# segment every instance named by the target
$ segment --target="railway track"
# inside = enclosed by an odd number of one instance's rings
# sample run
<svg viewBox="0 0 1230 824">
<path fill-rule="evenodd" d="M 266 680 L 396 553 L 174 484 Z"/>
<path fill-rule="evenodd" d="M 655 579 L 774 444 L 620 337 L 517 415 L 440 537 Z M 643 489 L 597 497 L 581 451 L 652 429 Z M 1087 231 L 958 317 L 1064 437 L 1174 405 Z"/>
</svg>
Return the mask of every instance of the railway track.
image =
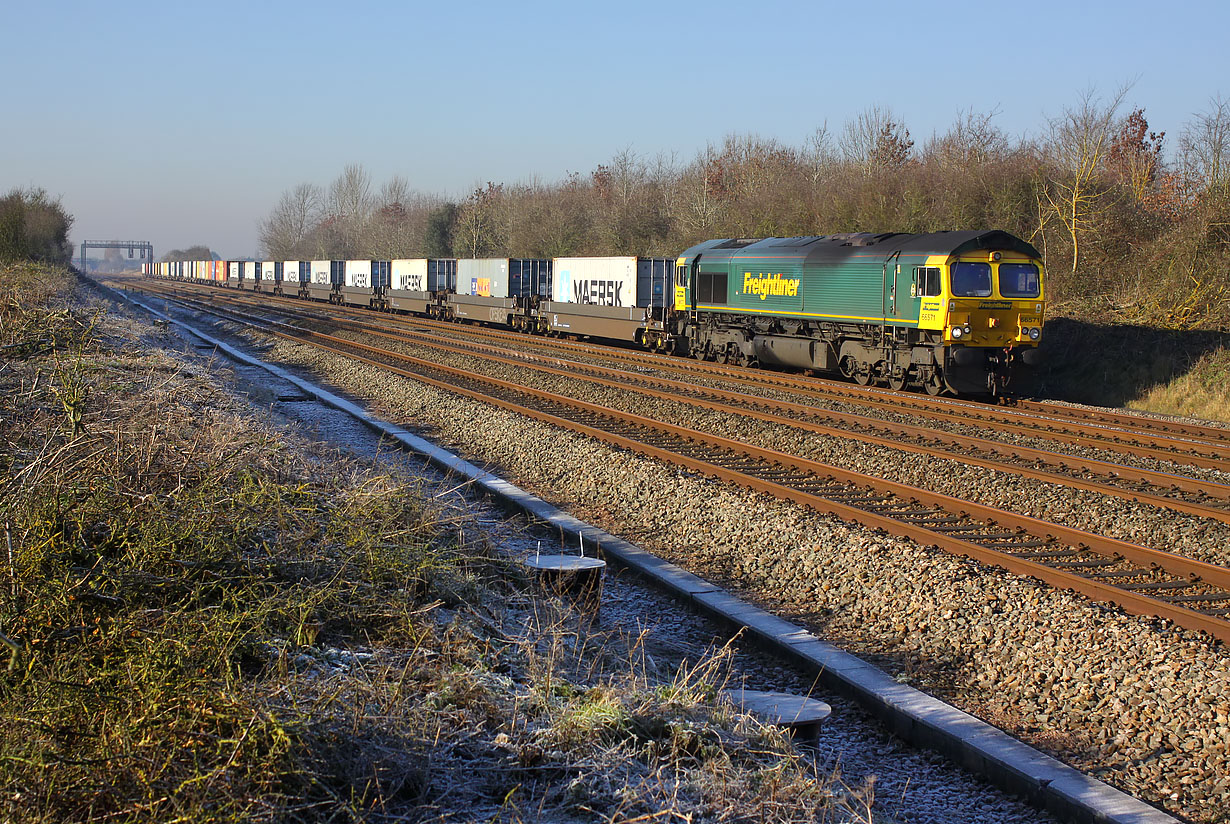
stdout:
<svg viewBox="0 0 1230 824">
<path fill-rule="evenodd" d="M 674 400 L 721 413 L 744 416 L 817 434 L 920 453 L 1138 502 L 1230 523 L 1230 486 L 1187 477 L 953 433 L 736 392 L 641 373 L 602 368 L 586 363 L 522 351 L 516 352 L 477 342 L 441 338 L 434 334 L 415 331 L 387 332 L 366 323 L 331 319 L 330 327 L 448 352 L 467 353 L 499 363 L 522 366 L 547 374 L 659 397 L 671 392 Z"/>
<path fill-rule="evenodd" d="M 1230 642 L 1230 569 L 858 473 L 762 447 L 444 365 L 329 334 L 229 311 L 230 318 L 278 337 L 302 343 L 582 434 L 704 475 L 715 477 L 854 522 L 965 556 L 1118 605 L 1135 614 L 1159 616 Z"/>
<path fill-rule="evenodd" d="M 782 391 L 823 402 L 849 404 L 866 412 L 896 418 L 909 414 L 959 427 L 981 426 L 998 434 L 1040 439 L 1066 445 L 1230 473 L 1230 429 L 1118 413 L 1089 410 L 1036 401 L 1019 401 L 1011 407 L 882 390 L 806 376 L 689 360 L 635 350 L 525 335 L 477 326 L 465 326 L 467 336 L 505 343 L 523 349 L 528 347 L 594 357 L 639 368 L 663 370 L 694 380 L 698 374 L 756 390 Z M 219 289 L 187 288 L 178 283 L 172 290 L 260 307 L 281 306 L 297 317 L 315 317 L 327 322 L 344 315 L 372 327 L 409 327 L 457 335 L 458 324 L 393 315 L 378 315 L 378 324 L 369 310 L 328 305 L 326 314 L 315 311 L 325 307 L 296 299 Z"/>
</svg>

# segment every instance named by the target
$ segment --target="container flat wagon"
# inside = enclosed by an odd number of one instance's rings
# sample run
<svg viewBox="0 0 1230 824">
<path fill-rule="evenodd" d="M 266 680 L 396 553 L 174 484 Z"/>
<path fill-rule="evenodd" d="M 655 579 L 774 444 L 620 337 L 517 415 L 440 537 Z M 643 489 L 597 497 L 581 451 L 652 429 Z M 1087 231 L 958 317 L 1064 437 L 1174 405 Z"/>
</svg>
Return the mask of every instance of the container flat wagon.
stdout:
<svg viewBox="0 0 1230 824">
<path fill-rule="evenodd" d="M 455 289 L 457 281 L 457 259 L 431 259 L 421 258 L 417 259 L 398 259 L 390 262 L 390 283 L 385 292 L 385 298 L 389 309 L 441 318 L 445 312 L 444 297 Z"/>
<path fill-rule="evenodd" d="M 631 257 L 591 257 L 587 258 L 556 258 L 553 262 L 551 297 L 537 306 L 538 331 L 564 333 L 578 336 L 607 338 L 634 342 L 661 341 L 665 339 L 664 316 L 673 287 L 674 259 L 665 258 Z"/>
<path fill-rule="evenodd" d="M 301 290 L 301 296 L 308 299 L 321 301 L 340 302 L 340 289 L 344 280 L 344 261 L 320 260 L 310 261 L 309 278 L 306 288 Z"/>
<path fill-rule="evenodd" d="M 281 295 L 300 296 L 303 289 L 310 280 L 310 261 L 305 261 L 281 261 L 282 271 L 282 279 L 275 293 Z"/>
<path fill-rule="evenodd" d="M 497 259 L 462 259 L 457 261 L 457 280 L 455 292 L 449 296 L 450 315 L 457 319 L 501 325 L 513 325 L 513 317 L 526 315 L 535 299 L 550 294 L 551 261 L 547 259 Z"/>
</svg>

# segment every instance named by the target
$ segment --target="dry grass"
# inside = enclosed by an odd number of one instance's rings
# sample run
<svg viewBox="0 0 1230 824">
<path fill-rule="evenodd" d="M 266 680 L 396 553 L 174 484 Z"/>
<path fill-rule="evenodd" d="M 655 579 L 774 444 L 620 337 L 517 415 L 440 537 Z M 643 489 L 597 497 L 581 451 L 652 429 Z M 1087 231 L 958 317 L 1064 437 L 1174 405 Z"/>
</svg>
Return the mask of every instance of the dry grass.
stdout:
<svg viewBox="0 0 1230 824">
<path fill-rule="evenodd" d="M 5 271 L 0 333 L 0 512 L 6 540 L 0 549 L 0 734 L 0 819 L 30 821 L 381 821 L 385 820 L 784 821 L 870 821 L 871 793 L 851 793 L 836 777 L 823 775 L 785 738 L 713 700 L 727 675 L 724 651 L 664 674 L 647 662 L 640 639 L 603 637 L 565 605 L 534 592 L 458 513 L 439 510 L 419 486 L 329 455 L 276 431 L 168 351 L 147 348 L 149 331 L 79 303 L 66 274 L 28 267 Z"/>
<path fill-rule="evenodd" d="M 1140 397 L 1128 403 L 1129 408 L 1158 413 L 1230 422 L 1230 349 L 1219 348 L 1200 356 L 1179 376 L 1167 382 L 1158 384 L 1149 389 Z"/>
</svg>

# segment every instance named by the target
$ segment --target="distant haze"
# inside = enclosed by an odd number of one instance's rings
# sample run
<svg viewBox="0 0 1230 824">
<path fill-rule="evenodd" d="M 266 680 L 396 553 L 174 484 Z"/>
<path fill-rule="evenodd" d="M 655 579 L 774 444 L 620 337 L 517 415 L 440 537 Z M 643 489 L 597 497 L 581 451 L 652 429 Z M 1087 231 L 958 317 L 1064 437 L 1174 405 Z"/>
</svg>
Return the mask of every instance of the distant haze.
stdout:
<svg viewBox="0 0 1230 824">
<path fill-rule="evenodd" d="M 1144 107 L 1151 127 L 1174 134 L 1226 86 L 1230 65 L 1223 39 L 1230 25 L 1230 5 L 1197 2 L 1169 7 L 1134 2 L 876 3 L 861 11 L 846 4 L 770 2 L 628 2 L 617 4 L 489 3 L 415 4 L 390 3 L 6 3 L 0 66 L 6 85 L 0 141 L 0 195 L 15 186 L 47 188 L 75 218 L 71 240 L 150 240 L 157 254 L 202 243 L 229 259 L 257 254 L 257 226 L 286 190 L 303 181 L 325 185 L 348 164 L 362 164 L 377 184 L 398 174 L 418 190 L 462 197 L 479 184 L 588 173 L 628 146 L 643 156 L 675 151 L 681 163 L 731 133 L 753 133 L 798 146 L 826 122 L 832 132 L 873 104 L 892 109 L 920 144 L 966 111 L 999 111 L 995 123 L 1009 135 L 1032 135 L 1090 88 L 1110 96 L 1130 82 L 1124 109 Z"/>
</svg>

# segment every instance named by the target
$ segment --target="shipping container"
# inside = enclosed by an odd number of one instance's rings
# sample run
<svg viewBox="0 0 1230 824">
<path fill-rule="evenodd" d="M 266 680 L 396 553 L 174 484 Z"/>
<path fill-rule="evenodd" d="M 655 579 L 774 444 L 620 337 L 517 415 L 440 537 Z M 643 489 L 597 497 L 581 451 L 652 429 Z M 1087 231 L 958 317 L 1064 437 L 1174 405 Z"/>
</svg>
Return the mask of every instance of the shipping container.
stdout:
<svg viewBox="0 0 1230 824">
<path fill-rule="evenodd" d="M 390 261 L 356 260 L 347 260 L 345 264 L 343 285 L 341 291 L 345 303 L 356 305 L 371 306 L 383 305 L 383 292 L 388 285 L 390 276 Z"/>
<path fill-rule="evenodd" d="M 372 261 L 368 260 L 346 260 L 345 264 L 344 277 L 344 286 L 349 288 L 370 289 L 372 285 L 371 281 Z"/>
<path fill-rule="evenodd" d="M 455 286 L 457 277 L 457 261 L 453 259 L 398 259 L 390 262 L 390 288 L 394 290 L 413 292 L 437 292 L 449 290 Z"/>
<path fill-rule="evenodd" d="M 243 276 L 247 282 L 255 282 L 259 280 L 261 263 L 254 261 L 245 261 L 242 265 Z"/>
<path fill-rule="evenodd" d="M 258 284 L 255 288 L 268 292 L 279 293 L 281 282 L 281 263 L 274 261 L 262 261 L 256 264 Z"/>
<path fill-rule="evenodd" d="M 282 279 L 286 289 L 292 291 L 302 284 L 310 281 L 310 261 L 282 261 Z"/>
<path fill-rule="evenodd" d="M 593 257 L 589 258 L 555 258 L 553 269 L 552 301 L 616 307 L 661 307 L 665 304 L 673 274 L 674 258 L 618 257 Z"/>
<path fill-rule="evenodd" d="M 462 259 L 457 261 L 457 275 L 456 292 L 460 295 L 500 298 L 521 298 L 530 296 L 551 297 L 551 261 L 546 259 Z"/>
<path fill-rule="evenodd" d="M 641 342 L 647 330 L 653 330 L 650 340 L 656 339 L 661 332 L 667 296 L 672 294 L 673 258 L 603 257 L 599 258 L 555 258 L 552 274 L 552 300 L 539 304 L 536 328 L 540 331 L 562 331 L 577 335 Z"/>
<path fill-rule="evenodd" d="M 455 287 L 457 261 L 453 259 L 399 259 L 390 262 L 389 287 L 383 293 L 390 308 L 408 312 L 441 315 L 443 294 Z"/>
</svg>

